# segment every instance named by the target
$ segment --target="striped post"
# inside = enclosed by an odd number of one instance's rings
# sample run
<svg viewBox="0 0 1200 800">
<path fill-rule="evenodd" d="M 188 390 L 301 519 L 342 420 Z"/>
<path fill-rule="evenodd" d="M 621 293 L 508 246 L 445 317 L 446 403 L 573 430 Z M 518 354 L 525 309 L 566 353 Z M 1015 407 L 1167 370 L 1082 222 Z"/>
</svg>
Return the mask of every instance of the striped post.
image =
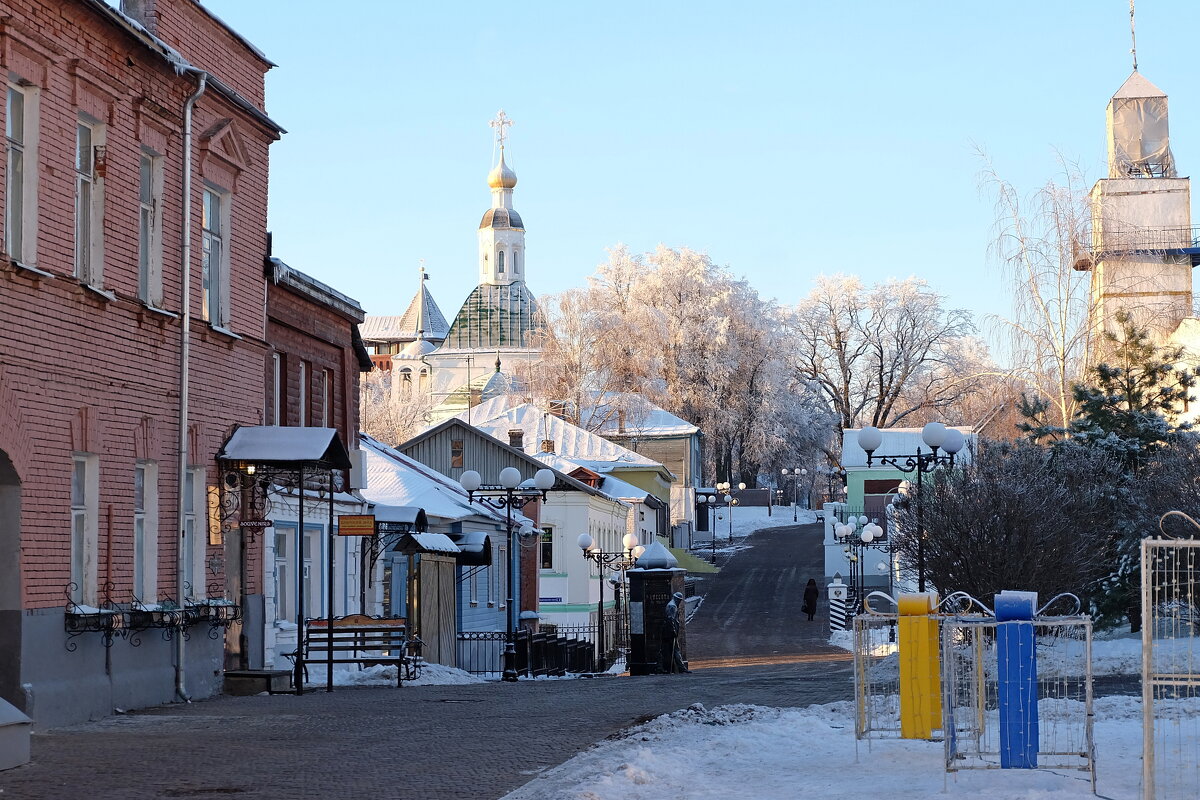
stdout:
<svg viewBox="0 0 1200 800">
<path fill-rule="evenodd" d="M 830 613 L 830 632 L 848 630 L 847 599 L 847 593 L 848 587 L 842 583 L 840 574 L 835 574 L 833 581 L 827 588 L 828 594 L 828 602 Z"/>
</svg>

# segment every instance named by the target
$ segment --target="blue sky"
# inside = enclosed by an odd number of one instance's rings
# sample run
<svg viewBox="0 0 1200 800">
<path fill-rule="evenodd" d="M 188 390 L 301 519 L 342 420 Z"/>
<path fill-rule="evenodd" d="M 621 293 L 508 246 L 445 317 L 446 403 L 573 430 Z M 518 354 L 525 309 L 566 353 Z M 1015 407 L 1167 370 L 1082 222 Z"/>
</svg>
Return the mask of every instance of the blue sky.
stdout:
<svg viewBox="0 0 1200 800">
<path fill-rule="evenodd" d="M 401 313 L 415 290 L 418 259 L 425 259 L 434 296 L 450 317 L 477 281 L 475 226 L 490 202 L 485 180 L 493 150 L 488 120 L 502 107 L 513 120 L 508 159 L 520 178 L 513 203 L 527 224 L 528 282 L 537 295 L 580 286 L 618 241 L 639 252 L 663 244 L 701 249 L 781 303 L 795 303 L 819 273 L 852 272 L 869 281 L 916 275 L 931 281 L 956 306 L 987 315 L 1008 309 L 997 267 L 986 255 L 994 217 L 991 200 L 980 192 L 978 147 L 987 152 L 1002 176 L 1029 190 L 1056 175 L 1058 152 L 1096 179 L 1104 170 L 1104 106 L 1131 71 L 1127 0 L 944 2 L 613 2 L 605 4 L 288 0 L 206 0 L 206 5 L 280 64 L 268 74 L 268 112 L 290 132 L 272 148 L 270 221 L 277 256 L 359 300 L 370 314 Z M 1143 0 L 1137 11 L 1140 71 L 1170 96 L 1172 146 L 1181 175 L 1200 162 L 1200 81 L 1193 53 L 1200 3 Z"/>
</svg>

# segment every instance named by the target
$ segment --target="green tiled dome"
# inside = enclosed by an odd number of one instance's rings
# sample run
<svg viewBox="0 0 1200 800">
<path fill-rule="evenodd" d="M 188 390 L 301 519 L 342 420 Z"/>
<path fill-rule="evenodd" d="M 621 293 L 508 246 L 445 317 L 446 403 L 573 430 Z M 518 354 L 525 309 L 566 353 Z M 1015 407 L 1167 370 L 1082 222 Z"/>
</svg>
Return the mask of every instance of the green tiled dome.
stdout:
<svg viewBox="0 0 1200 800">
<path fill-rule="evenodd" d="M 545 322 L 533 296 L 522 281 L 517 281 L 507 285 L 482 284 L 476 287 L 464 303 L 451 326 L 443 347 L 449 349 L 531 348 L 537 346 L 532 334 L 544 329 Z"/>
</svg>

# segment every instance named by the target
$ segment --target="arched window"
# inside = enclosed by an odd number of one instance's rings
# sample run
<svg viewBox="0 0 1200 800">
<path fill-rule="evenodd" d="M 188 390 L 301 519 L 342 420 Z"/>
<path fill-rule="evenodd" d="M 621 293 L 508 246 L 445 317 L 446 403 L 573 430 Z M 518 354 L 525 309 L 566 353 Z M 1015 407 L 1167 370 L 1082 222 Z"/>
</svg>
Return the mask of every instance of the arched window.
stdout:
<svg viewBox="0 0 1200 800">
<path fill-rule="evenodd" d="M 418 378 L 418 389 L 423 395 L 428 389 L 427 385 L 428 377 L 427 370 L 421 368 Z"/>
<path fill-rule="evenodd" d="M 410 368 L 404 368 L 400 370 L 401 381 L 399 389 L 402 397 L 407 398 L 411 396 L 412 386 L 412 372 Z"/>
<path fill-rule="evenodd" d="M 514 249 L 512 261 L 513 274 L 519 274 L 520 270 L 519 265 L 519 251 Z"/>
<path fill-rule="evenodd" d="M 505 254 L 503 250 L 498 251 L 497 265 L 498 263 L 498 274 L 504 274 L 505 270 Z"/>
</svg>

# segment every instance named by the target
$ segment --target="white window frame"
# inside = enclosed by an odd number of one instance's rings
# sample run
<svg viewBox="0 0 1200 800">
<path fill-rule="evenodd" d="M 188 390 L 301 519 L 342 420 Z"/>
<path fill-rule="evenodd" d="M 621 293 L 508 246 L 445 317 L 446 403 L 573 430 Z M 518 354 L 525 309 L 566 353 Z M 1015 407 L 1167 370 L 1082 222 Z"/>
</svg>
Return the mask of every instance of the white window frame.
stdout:
<svg viewBox="0 0 1200 800">
<path fill-rule="evenodd" d="M 134 466 L 134 525 L 133 592 L 144 603 L 149 605 L 157 602 L 158 510 L 158 464 L 153 460 L 140 460 Z M 138 495 L 139 481 L 141 493 L 140 504 Z"/>
<path fill-rule="evenodd" d="M 161 215 L 163 184 L 163 156 L 144 145 L 139 153 L 139 209 L 138 226 L 139 248 L 139 283 L 138 296 L 141 301 L 152 308 L 161 308 L 163 303 L 162 270 L 162 232 Z"/>
<path fill-rule="evenodd" d="M 288 621 L 294 613 L 289 602 L 289 590 L 294 581 L 289 564 L 291 541 L 295 531 L 273 529 L 274 533 L 274 564 L 273 577 L 274 583 L 275 617 L 276 621 Z"/>
<path fill-rule="evenodd" d="M 81 605 L 98 606 L 98 567 L 99 455 L 88 453 L 74 453 L 72 457 L 72 471 L 70 487 L 71 531 L 71 581 L 74 585 L 71 595 L 72 601 Z"/>
<path fill-rule="evenodd" d="M 37 87 L 14 75 L 10 75 L 6 84 L 5 117 L 6 172 L 4 202 L 4 253 L 22 265 L 32 266 L 36 264 L 38 189 L 39 180 L 38 161 L 39 129 L 38 125 L 40 94 Z M 19 131 L 12 129 L 9 118 L 10 100 L 13 95 L 19 95 L 22 101 L 23 119 Z M 20 170 L 15 169 L 16 162 L 20 162 Z M 18 196 L 18 202 L 12 202 L 14 196 Z"/>
<path fill-rule="evenodd" d="M 210 184 L 203 186 L 201 209 L 201 282 L 203 319 L 214 327 L 227 329 L 229 322 L 229 297 L 230 193 Z M 216 214 L 210 211 L 211 204 L 216 203 Z"/>
<path fill-rule="evenodd" d="M 282 404 L 282 388 L 283 384 L 282 365 L 281 353 L 276 352 L 272 354 L 272 395 L 271 399 L 272 411 L 272 425 L 279 426 L 283 424 L 281 420 Z"/>
<path fill-rule="evenodd" d="M 540 532 L 539 541 L 539 550 L 538 554 L 539 566 L 542 571 L 549 572 L 554 572 L 555 555 L 554 526 L 548 525 L 543 525 Z M 543 549 L 548 543 L 550 547 L 550 567 L 542 566 L 544 560 Z"/>
<path fill-rule="evenodd" d="M 184 570 L 183 579 L 191 585 L 191 599 L 199 600 L 207 597 L 206 566 L 206 552 L 208 540 L 208 524 L 206 482 L 207 471 L 204 466 L 192 466 L 187 469 L 184 487 L 185 498 L 184 535 L 180 540 L 183 551 L 182 563 Z"/>
<path fill-rule="evenodd" d="M 102 160 L 106 145 L 106 125 L 86 114 L 80 113 L 77 119 L 75 157 L 75 277 L 88 286 L 99 289 L 103 287 L 104 245 L 104 179 L 98 165 Z M 88 131 L 88 142 L 85 149 L 83 139 L 83 130 Z"/>
<path fill-rule="evenodd" d="M 505 251 L 501 248 L 497 250 L 497 274 L 501 275 L 505 274 Z"/>
</svg>

